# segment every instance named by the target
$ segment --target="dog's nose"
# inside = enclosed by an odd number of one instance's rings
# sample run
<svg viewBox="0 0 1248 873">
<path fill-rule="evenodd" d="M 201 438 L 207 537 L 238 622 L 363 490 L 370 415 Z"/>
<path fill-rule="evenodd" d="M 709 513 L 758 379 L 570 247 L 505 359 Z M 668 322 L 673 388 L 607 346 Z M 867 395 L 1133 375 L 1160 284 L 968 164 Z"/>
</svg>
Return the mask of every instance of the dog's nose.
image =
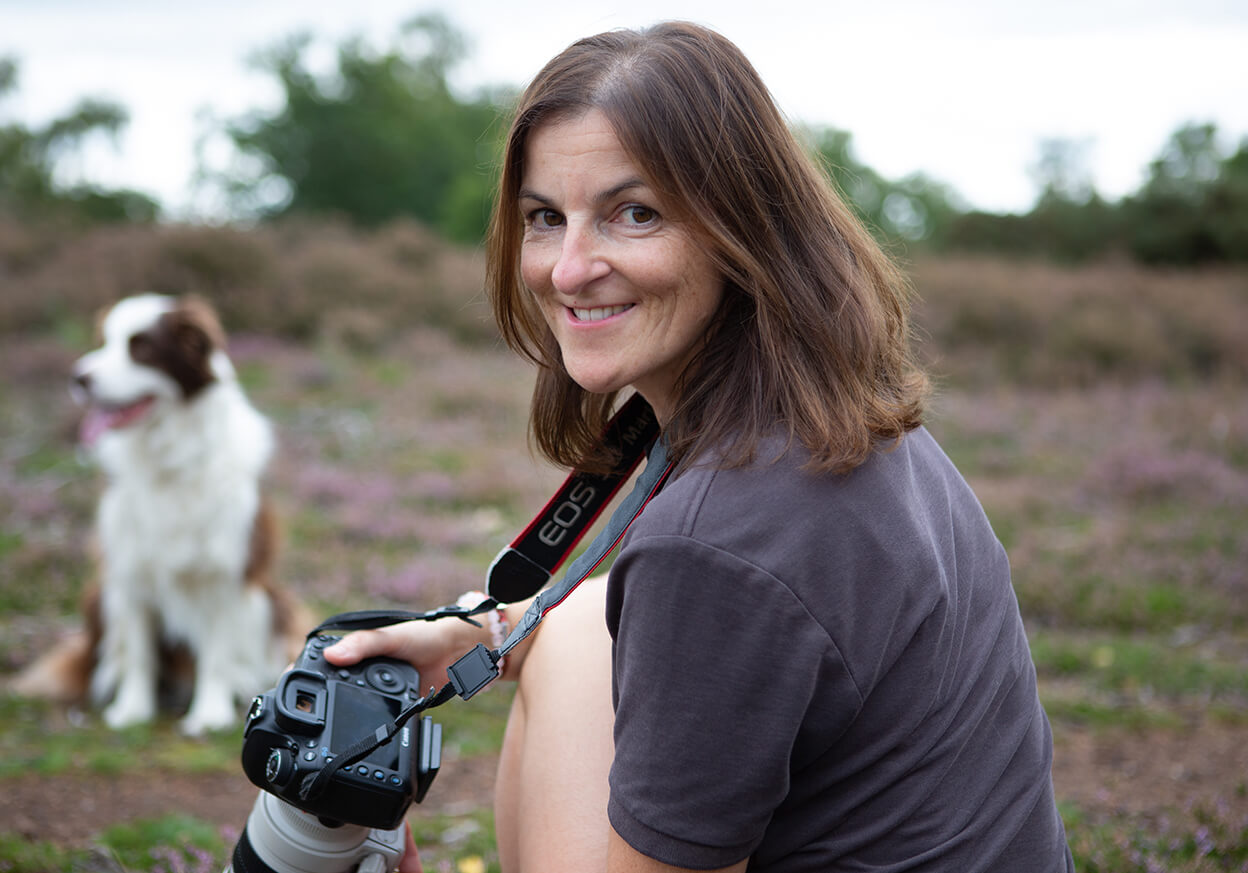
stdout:
<svg viewBox="0 0 1248 873">
<path fill-rule="evenodd" d="M 73 377 L 73 383 L 75 387 L 85 392 L 90 390 L 91 384 L 91 375 L 85 372 L 77 374 Z"/>
</svg>

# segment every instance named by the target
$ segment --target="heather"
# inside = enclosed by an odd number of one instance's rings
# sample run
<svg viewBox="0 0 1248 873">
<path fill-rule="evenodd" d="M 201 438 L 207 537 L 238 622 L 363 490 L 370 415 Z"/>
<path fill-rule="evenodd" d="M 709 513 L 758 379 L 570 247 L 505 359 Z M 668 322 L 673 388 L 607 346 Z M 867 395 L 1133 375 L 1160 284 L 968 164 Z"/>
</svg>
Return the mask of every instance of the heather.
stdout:
<svg viewBox="0 0 1248 873">
<path fill-rule="evenodd" d="M 915 327 L 937 384 L 928 425 L 970 480 L 1008 553 L 1055 740 L 1054 783 L 1080 871 L 1248 871 L 1248 287 L 1248 273 L 1235 269 L 1157 270 L 1114 259 L 1080 266 L 917 254 L 906 264 L 919 295 Z M 414 222 L 397 222 L 366 231 L 333 222 L 288 221 L 251 228 L 117 225 L 86 229 L 0 223 L 0 614 L 0 671 L 13 672 L 76 620 L 76 598 L 90 575 L 90 521 L 100 482 L 74 449 L 78 413 L 63 386 L 72 360 L 90 347 L 93 311 L 119 296 L 140 289 L 205 295 L 219 307 L 232 336 L 231 352 L 251 396 L 277 425 L 281 448 L 268 480 L 283 517 L 282 577 L 320 613 L 369 606 L 432 607 L 479 583 L 491 557 L 539 507 L 561 476 L 530 454 L 524 430 L 531 370 L 502 348 L 489 324 L 480 252 L 448 245 Z M 97 715 L 0 697 L 0 870 L 219 869 L 255 793 L 237 782 L 238 733 L 193 742 L 177 737 L 172 714 L 151 727 L 115 734 L 100 727 Z M 504 688 L 441 708 L 448 743 L 443 772 L 412 818 L 430 870 L 496 869 L 488 785 L 510 691 Z M 165 799 L 120 821 L 96 816 L 132 794 Z M 46 803 L 63 812 L 44 818 L 24 811 Z"/>
<path fill-rule="evenodd" d="M 197 293 L 212 300 L 226 324 L 253 333 L 296 340 L 329 340 L 341 345 L 370 348 L 391 340 L 404 328 L 433 324 L 463 340 L 482 340 L 493 335 L 481 290 L 482 261 L 475 250 L 445 245 L 433 232 L 411 221 L 401 220 L 369 233 L 339 221 L 293 221 L 247 229 L 229 226 L 116 224 L 78 227 L 55 223 L 23 223 L 0 216 L 0 277 L 5 291 L 0 306 L 0 335 L 15 332 L 81 331 L 91 327 L 91 313 L 136 289 L 170 294 Z"/>
</svg>

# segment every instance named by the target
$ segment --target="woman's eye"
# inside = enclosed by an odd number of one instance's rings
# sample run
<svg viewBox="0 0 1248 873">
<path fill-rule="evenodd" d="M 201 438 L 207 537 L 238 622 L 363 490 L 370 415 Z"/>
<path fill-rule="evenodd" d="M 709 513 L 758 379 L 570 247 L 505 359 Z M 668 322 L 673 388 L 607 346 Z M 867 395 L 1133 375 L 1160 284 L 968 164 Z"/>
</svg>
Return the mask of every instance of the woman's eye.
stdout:
<svg viewBox="0 0 1248 873">
<path fill-rule="evenodd" d="M 564 222 L 563 216 L 553 210 L 546 208 L 541 208 L 530 213 L 530 223 L 537 228 L 550 228 L 562 226 Z"/>
<path fill-rule="evenodd" d="M 647 224 L 653 221 L 657 218 L 657 212 L 651 208 L 639 205 L 630 205 L 624 209 L 624 214 L 627 220 L 633 224 Z"/>
</svg>

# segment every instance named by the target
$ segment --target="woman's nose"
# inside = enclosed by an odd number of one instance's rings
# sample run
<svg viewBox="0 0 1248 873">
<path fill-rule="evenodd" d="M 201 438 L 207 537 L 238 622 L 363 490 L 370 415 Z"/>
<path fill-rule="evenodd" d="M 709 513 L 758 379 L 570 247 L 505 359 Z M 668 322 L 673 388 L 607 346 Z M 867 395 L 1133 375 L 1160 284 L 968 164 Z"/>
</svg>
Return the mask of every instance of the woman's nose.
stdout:
<svg viewBox="0 0 1248 873">
<path fill-rule="evenodd" d="M 558 259 L 553 268 L 551 278 L 556 291 L 566 294 L 575 294 L 591 282 L 606 275 L 610 270 L 601 247 L 601 241 L 592 229 L 569 224 L 564 233 Z"/>
</svg>

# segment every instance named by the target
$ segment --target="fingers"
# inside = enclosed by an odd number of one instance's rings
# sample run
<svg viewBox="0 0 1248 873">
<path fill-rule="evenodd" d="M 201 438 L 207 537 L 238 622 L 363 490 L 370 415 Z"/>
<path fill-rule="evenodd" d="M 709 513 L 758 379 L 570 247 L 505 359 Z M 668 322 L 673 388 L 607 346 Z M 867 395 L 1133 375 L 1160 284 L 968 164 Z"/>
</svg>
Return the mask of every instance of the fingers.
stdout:
<svg viewBox="0 0 1248 873">
<path fill-rule="evenodd" d="M 351 633 L 336 644 L 325 649 L 324 654 L 329 662 L 338 666 L 348 666 L 366 658 L 384 655 L 394 656 L 401 643 L 394 635 L 381 630 L 367 630 Z"/>
<path fill-rule="evenodd" d="M 404 853 L 398 868 L 398 873 L 423 873 L 423 868 L 419 859 L 418 853 L 409 824 L 405 823 L 404 829 L 405 835 L 405 844 Z"/>
<path fill-rule="evenodd" d="M 478 642 L 483 634 L 488 638 L 488 631 L 465 622 L 444 621 L 432 624 L 425 622 L 407 622 L 372 630 L 355 631 L 324 651 L 325 659 L 334 666 L 349 666 L 367 658 L 384 656 L 407 661 L 419 670 L 432 676 L 442 676 L 448 665 Z"/>
</svg>

